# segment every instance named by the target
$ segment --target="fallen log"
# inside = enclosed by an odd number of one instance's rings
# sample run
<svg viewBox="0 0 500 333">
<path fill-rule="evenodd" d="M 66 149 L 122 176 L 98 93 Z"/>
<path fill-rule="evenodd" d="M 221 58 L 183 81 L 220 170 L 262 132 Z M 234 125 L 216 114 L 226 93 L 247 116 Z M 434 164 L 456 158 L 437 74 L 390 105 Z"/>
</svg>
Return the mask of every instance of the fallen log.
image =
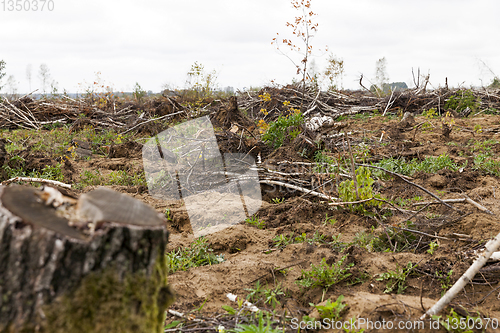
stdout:
<svg viewBox="0 0 500 333">
<path fill-rule="evenodd" d="M 164 220 L 149 206 L 133 198 L 103 187 L 82 195 L 77 200 L 59 195 L 54 201 L 54 189 L 43 191 L 31 187 L 15 186 L 0 186 L 0 332 L 158 332 L 162 330 L 165 309 L 173 300 L 173 294 L 169 288 L 166 277 L 167 269 L 164 253 L 168 238 Z"/>
</svg>

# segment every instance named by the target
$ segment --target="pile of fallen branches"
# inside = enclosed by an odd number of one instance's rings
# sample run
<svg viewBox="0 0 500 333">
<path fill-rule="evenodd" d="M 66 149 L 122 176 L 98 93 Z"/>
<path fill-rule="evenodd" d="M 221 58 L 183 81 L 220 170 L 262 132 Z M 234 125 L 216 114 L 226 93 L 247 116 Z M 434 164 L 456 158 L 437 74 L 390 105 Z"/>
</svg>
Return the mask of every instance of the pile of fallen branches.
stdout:
<svg viewBox="0 0 500 333">
<path fill-rule="evenodd" d="M 163 95 L 150 97 L 145 102 L 132 99 L 125 100 L 120 98 L 102 100 L 90 98 L 73 99 L 65 95 L 54 98 L 34 99 L 27 95 L 14 100 L 0 99 L 0 128 L 24 128 L 39 129 L 43 126 L 57 123 L 71 124 L 83 117 L 87 124 L 112 128 L 122 133 L 138 130 L 143 126 L 155 120 L 170 119 L 175 116 L 180 120 L 198 115 L 217 112 L 225 100 L 213 100 L 197 108 L 193 103 L 185 103 L 180 96 L 167 96 Z M 238 107 L 242 110 L 253 120 L 273 121 L 281 115 L 286 115 L 297 109 L 301 110 L 306 119 L 322 116 L 327 116 L 334 120 L 342 116 L 368 112 L 419 113 L 434 107 L 440 115 L 446 111 L 445 103 L 453 95 L 459 94 L 466 89 L 453 89 L 443 88 L 432 90 L 426 90 L 426 84 L 410 89 L 393 91 L 385 96 L 380 96 L 368 90 L 350 91 L 322 91 L 313 86 L 307 86 L 304 91 L 299 84 L 280 87 L 265 87 L 258 91 L 240 92 L 238 96 Z M 500 109 L 500 89 L 471 89 L 480 104 L 480 112 L 486 110 L 493 112 Z"/>
<path fill-rule="evenodd" d="M 368 90 L 364 91 L 321 91 L 312 86 L 308 86 L 303 92 L 299 85 L 289 85 L 281 88 L 273 87 L 267 87 L 258 91 L 247 91 L 239 96 L 239 107 L 247 111 L 247 115 L 254 119 L 263 119 L 267 121 L 273 121 L 280 115 L 286 115 L 290 108 L 301 109 L 305 117 L 330 116 L 333 120 L 345 115 L 351 115 L 366 112 L 377 112 L 381 113 L 394 112 L 403 114 L 407 112 L 418 114 L 434 107 L 439 115 L 446 111 L 445 106 L 447 100 L 452 96 L 462 92 L 467 89 L 453 89 L 443 88 L 432 90 L 427 90 L 423 87 L 394 91 L 384 96 L 380 96 Z M 473 94 L 480 102 L 480 111 L 496 109 L 500 111 L 500 89 L 490 89 L 483 88 L 471 90 Z M 264 96 L 268 94 L 268 99 Z"/>
<path fill-rule="evenodd" d="M 40 130 L 44 125 L 67 124 L 74 124 L 78 122 L 84 125 L 98 126 L 108 128 L 113 128 L 122 133 L 140 129 L 144 125 L 154 121 L 172 117 L 186 113 L 183 107 L 177 102 L 169 97 L 160 96 L 155 98 L 143 105 L 136 101 L 116 100 L 99 103 L 86 98 L 74 99 L 64 95 L 58 98 L 50 98 L 34 99 L 26 96 L 10 101 L 4 98 L 0 102 L 0 127 L 13 129 L 19 128 Z"/>
</svg>

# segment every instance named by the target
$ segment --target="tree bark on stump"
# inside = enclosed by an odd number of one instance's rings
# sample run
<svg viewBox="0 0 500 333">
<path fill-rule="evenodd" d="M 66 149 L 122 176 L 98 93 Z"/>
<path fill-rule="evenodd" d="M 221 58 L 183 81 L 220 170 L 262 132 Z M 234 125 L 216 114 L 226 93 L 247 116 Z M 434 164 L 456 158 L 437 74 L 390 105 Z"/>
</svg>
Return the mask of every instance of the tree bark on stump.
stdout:
<svg viewBox="0 0 500 333">
<path fill-rule="evenodd" d="M 160 332 L 163 326 L 164 310 L 173 300 L 173 294 L 169 288 L 166 277 L 167 270 L 164 252 L 169 237 L 164 221 L 152 208 L 133 198 L 105 188 L 100 188 L 80 196 L 75 206 L 74 199 L 63 200 L 65 196 L 49 199 L 47 193 L 27 186 L 0 186 L 0 332 Z"/>
</svg>

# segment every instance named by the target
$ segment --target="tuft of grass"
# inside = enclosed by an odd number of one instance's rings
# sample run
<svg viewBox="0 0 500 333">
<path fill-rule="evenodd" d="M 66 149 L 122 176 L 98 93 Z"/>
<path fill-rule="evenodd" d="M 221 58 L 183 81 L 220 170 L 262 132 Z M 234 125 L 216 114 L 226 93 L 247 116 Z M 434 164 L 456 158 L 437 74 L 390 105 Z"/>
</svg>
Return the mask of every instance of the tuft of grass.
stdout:
<svg viewBox="0 0 500 333">
<path fill-rule="evenodd" d="M 169 274 L 179 271 L 184 271 L 190 269 L 188 268 L 217 264 L 225 260 L 223 255 L 215 255 L 212 249 L 209 248 L 207 241 L 204 237 L 200 237 L 193 242 L 190 246 L 173 251 L 166 254 Z"/>
<path fill-rule="evenodd" d="M 399 159 L 392 158 L 384 159 L 373 165 L 381 167 L 390 171 L 405 175 L 410 176 L 419 171 L 430 173 L 435 173 L 440 170 L 444 169 L 448 169 L 452 171 L 456 171 L 460 168 L 447 154 L 443 154 L 437 157 L 430 156 L 421 161 L 417 159 L 413 159 L 407 162 L 405 158 L 397 158 Z M 387 178 L 382 171 L 374 171 L 374 175 L 380 178 Z"/>
<path fill-rule="evenodd" d="M 102 186 L 111 185 L 134 186 L 147 185 L 145 178 L 144 172 L 130 174 L 123 170 L 113 171 L 107 175 L 102 175 L 98 169 L 94 171 L 88 170 L 83 170 L 80 176 L 80 180 L 76 186 L 78 188 L 83 188 L 87 186 Z"/>
<path fill-rule="evenodd" d="M 2 166 L 2 170 L 3 169 L 7 178 L 21 177 L 40 178 L 58 181 L 63 182 L 64 178 L 62 171 L 62 162 L 54 165 L 55 166 L 47 165 L 39 171 L 35 170 L 26 170 L 24 165 L 25 163 L 24 159 L 18 156 L 13 156 L 8 163 Z M 13 165 L 14 164 L 19 167 L 11 167 L 9 164 Z"/>
</svg>

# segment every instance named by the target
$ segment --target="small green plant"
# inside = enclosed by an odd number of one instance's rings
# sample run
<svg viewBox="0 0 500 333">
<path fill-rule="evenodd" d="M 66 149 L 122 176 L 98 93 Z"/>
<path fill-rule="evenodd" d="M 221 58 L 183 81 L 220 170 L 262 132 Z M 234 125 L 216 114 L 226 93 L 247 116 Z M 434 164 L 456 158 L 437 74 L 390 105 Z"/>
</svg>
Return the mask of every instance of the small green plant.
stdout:
<svg viewBox="0 0 500 333">
<path fill-rule="evenodd" d="M 328 213 L 326 213 L 326 216 L 324 221 L 323 222 L 324 226 L 326 224 L 335 225 L 337 222 L 338 221 L 334 218 L 330 218 L 328 217 Z"/>
<path fill-rule="evenodd" d="M 437 242 L 431 241 L 429 244 L 429 249 L 427 250 L 427 254 L 428 253 L 432 255 L 433 255 L 435 251 L 439 245 Z"/>
<path fill-rule="evenodd" d="M 294 232 L 291 232 L 289 235 L 283 234 L 276 235 L 273 239 L 274 246 L 279 248 L 280 247 L 284 247 L 294 242 L 294 236 L 293 238 Z"/>
<path fill-rule="evenodd" d="M 360 167 L 356 171 L 356 178 L 358 187 L 357 191 L 359 198 L 356 197 L 356 192 L 354 182 L 353 180 L 346 180 L 340 183 L 338 190 L 340 199 L 345 202 L 351 202 L 359 200 L 364 200 L 372 198 L 380 198 L 380 194 L 374 194 L 373 188 L 372 186 L 375 181 L 371 176 L 371 172 L 368 168 Z M 372 200 L 358 204 L 349 204 L 348 207 L 351 211 L 358 211 L 366 214 L 367 212 L 366 207 L 380 207 L 382 203 L 374 200 Z"/>
<path fill-rule="evenodd" d="M 413 265 L 410 261 L 405 268 L 402 268 L 397 265 L 397 269 L 394 271 L 389 271 L 380 275 L 376 280 L 379 281 L 388 280 L 384 293 L 392 293 L 397 287 L 397 294 L 403 293 L 406 288 L 405 283 L 406 283 L 406 279 L 417 265 Z"/>
<path fill-rule="evenodd" d="M 171 223 L 172 219 L 172 215 L 171 210 L 167 208 L 166 210 L 165 208 L 164 215 L 168 222 L 169 220 Z"/>
<path fill-rule="evenodd" d="M 468 107 L 473 111 L 477 111 L 480 106 L 480 98 L 475 97 L 472 90 L 460 90 L 455 94 L 451 96 L 445 103 L 445 109 L 452 109 L 459 113 Z"/>
<path fill-rule="evenodd" d="M 276 204 L 279 204 L 284 202 L 285 200 L 285 198 L 273 198 L 271 201 Z"/>
<path fill-rule="evenodd" d="M 255 288 L 249 288 L 244 290 L 249 291 L 249 293 L 246 298 L 248 300 L 251 302 L 256 303 L 262 295 L 263 291 L 262 287 L 260 283 L 260 280 L 258 280 L 255 285 Z"/>
<path fill-rule="evenodd" d="M 333 304 L 330 299 L 327 300 L 325 305 L 321 306 L 322 305 L 315 305 L 312 303 L 308 303 L 312 306 L 316 307 L 318 310 L 322 319 L 331 319 L 334 321 L 341 319 L 341 316 L 345 309 L 346 309 L 347 305 L 342 303 L 344 298 L 341 294 Z"/>
<path fill-rule="evenodd" d="M 2 166 L 7 178 L 22 177 L 37 178 L 41 178 L 49 180 L 53 180 L 63 182 L 64 178 L 62 171 L 62 163 L 58 163 L 54 165 L 47 165 L 40 170 L 33 170 L 29 171 L 25 170 L 25 163 L 24 159 L 18 156 L 13 156 L 15 157 L 10 158 L 9 163 Z M 17 168 L 10 167 L 9 164 L 17 164 Z"/>
<path fill-rule="evenodd" d="M 313 288 L 317 286 L 321 286 L 326 290 L 333 285 L 338 283 L 346 279 L 352 275 L 349 271 L 354 265 L 354 263 L 343 265 L 348 256 L 344 255 L 339 261 L 331 265 L 331 266 L 326 263 L 326 259 L 324 257 L 318 266 L 311 264 L 311 270 L 309 271 L 302 270 L 300 279 L 296 283 L 305 288 Z"/>
<path fill-rule="evenodd" d="M 303 233 L 299 235 L 294 238 L 294 243 L 302 243 L 307 241 L 307 234 L 305 233 Z"/>
<path fill-rule="evenodd" d="M 279 297 L 285 294 L 284 293 L 281 288 L 281 284 L 278 284 L 274 289 L 270 288 L 263 290 L 264 302 L 264 304 L 270 304 L 274 310 L 277 306 L 281 306 L 281 304 L 278 300 L 278 296 Z"/>
<path fill-rule="evenodd" d="M 250 217 L 245 220 L 245 222 L 258 228 L 259 229 L 264 229 L 265 225 L 265 223 L 256 216 L 255 215 L 251 217 Z"/>
<path fill-rule="evenodd" d="M 166 254 L 168 262 L 169 275 L 170 274 L 180 270 L 184 271 L 190 268 L 195 267 L 217 264 L 225 260 L 223 255 L 215 255 L 212 249 L 209 248 L 207 241 L 204 237 L 200 237 L 193 242 L 190 246 L 173 251 Z"/>
<path fill-rule="evenodd" d="M 352 242 L 352 244 L 354 244 L 358 246 L 366 249 L 367 251 L 372 252 L 373 250 L 373 243 L 376 237 L 373 233 L 368 233 L 364 231 L 355 234 L 355 236 Z"/>
<path fill-rule="evenodd" d="M 339 240 L 342 236 L 342 234 L 338 234 L 337 236 L 333 235 L 332 236 L 332 241 L 329 243 L 332 245 L 332 249 L 337 252 L 341 253 L 350 245 L 346 243 Z"/>
<path fill-rule="evenodd" d="M 438 117 L 437 110 L 434 108 L 432 108 L 422 112 L 422 116 L 423 116 L 428 120 L 434 119 Z"/>
<path fill-rule="evenodd" d="M 306 239 L 306 242 L 310 243 L 308 244 L 322 243 L 326 243 L 326 236 L 322 234 L 318 231 L 315 231 L 315 232 L 312 237 L 313 238 Z"/>
<path fill-rule="evenodd" d="M 263 318 L 263 311 L 259 311 L 258 320 L 258 324 L 238 324 L 234 330 L 235 333 L 282 333 L 284 329 L 280 329 L 277 327 L 273 329 L 271 319 L 266 311 L 266 319 Z"/>
<path fill-rule="evenodd" d="M 451 270 L 447 272 L 449 273 L 444 274 L 443 272 L 436 272 L 435 275 L 440 279 L 442 291 L 441 296 L 443 296 L 449 288 L 453 285 L 451 282 L 451 277 L 453 273 L 453 270 Z"/>
<path fill-rule="evenodd" d="M 476 124 L 474 127 L 474 129 L 473 129 L 475 133 L 479 134 L 483 132 L 482 127 L 480 124 Z"/>
</svg>

